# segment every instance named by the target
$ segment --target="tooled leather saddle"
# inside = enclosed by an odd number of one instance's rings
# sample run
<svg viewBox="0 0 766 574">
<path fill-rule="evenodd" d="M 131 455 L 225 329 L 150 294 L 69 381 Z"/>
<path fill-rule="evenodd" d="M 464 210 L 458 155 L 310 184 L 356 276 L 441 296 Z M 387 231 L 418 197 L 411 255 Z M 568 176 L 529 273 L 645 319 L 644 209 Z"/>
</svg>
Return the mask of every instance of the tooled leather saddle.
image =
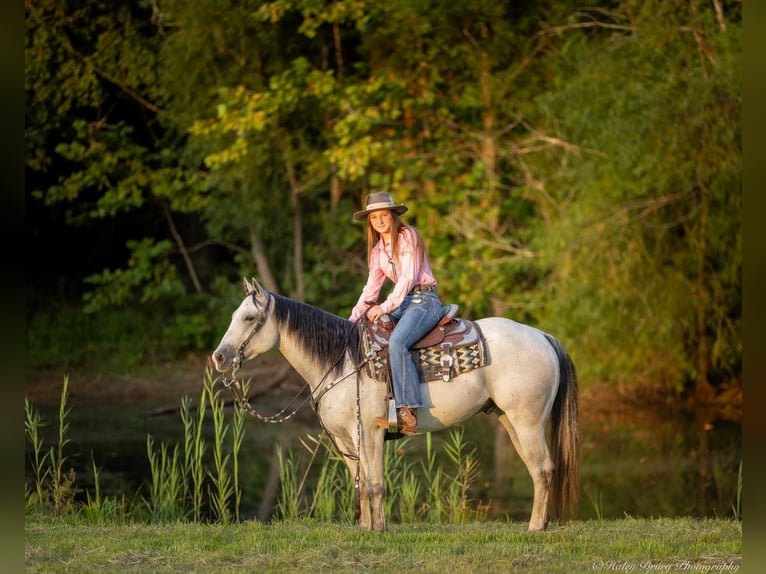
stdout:
<svg viewBox="0 0 766 574">
<path fill-rule="evenodd" d="M 478 325 L 474 322 L 455 317 L 459 307 L 451 303 L 437 325 L 411 348 L 412 359 L 418 371 L 421 382 L 440 380 L 447 382 L 461 374 L 488 364 L 485 340 Z M 388 355 L 389 339 L 394 326 L 393 321 L 387 316 L 383 316 L 377 324 L 367 321 L 360 322 L 363 351 L 368 360 L 365 367 L 369 376 L 381 382 L 389 382 Z"/>
</svg>

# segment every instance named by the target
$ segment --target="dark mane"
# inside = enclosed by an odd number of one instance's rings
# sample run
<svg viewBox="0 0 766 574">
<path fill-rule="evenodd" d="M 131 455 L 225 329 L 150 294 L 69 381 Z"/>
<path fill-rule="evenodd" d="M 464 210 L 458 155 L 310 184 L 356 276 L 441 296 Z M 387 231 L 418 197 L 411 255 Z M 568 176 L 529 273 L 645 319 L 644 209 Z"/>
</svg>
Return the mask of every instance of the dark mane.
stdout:
<svg viewBox="0 0 766 574">
<path fill-rule="evenodd" d="M 355 364 L 359 364 L 362 356 L 358 331 L 353 323 L 336 315 L 305 303 L 272 293 L 274 300 L 273 315 L 279 327 L 288 329 L 293 337 L 297 339 L 311 358 L 323 368 L 336 374 L 340 374 L 345 353 L 349 352 Z"/>
</svg>

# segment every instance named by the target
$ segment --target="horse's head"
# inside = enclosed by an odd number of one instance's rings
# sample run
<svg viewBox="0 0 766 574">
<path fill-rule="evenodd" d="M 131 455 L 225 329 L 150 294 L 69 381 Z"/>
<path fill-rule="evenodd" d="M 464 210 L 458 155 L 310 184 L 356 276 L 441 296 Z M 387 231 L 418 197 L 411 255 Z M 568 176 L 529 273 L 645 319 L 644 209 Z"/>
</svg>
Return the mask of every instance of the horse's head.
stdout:
<svg viewBox="0 0 766 574">
<path fill-rule="evenodd" d="M 212 356 L 215 367 L 219 372 L 224 372 L 232 368 L 234 361 L 238 358 L 238 366 L 273 348 L 278 340 L 278 331 L 273 321 L 270 321 L 270 313 L 273 309 L 273 296 L 259 285 L 255 279 L 251 281 L 243 280 L 246 295 L 237 309 L 233 312 L 231 323 Z"/>
</svg>

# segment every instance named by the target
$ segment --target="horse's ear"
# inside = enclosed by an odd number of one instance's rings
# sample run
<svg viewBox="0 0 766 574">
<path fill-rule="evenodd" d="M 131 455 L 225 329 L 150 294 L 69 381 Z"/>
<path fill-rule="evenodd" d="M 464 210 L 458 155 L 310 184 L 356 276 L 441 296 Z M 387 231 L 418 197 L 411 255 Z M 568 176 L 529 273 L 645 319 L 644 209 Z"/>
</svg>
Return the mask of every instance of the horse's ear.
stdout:
<svg viewBox="0 0 766 574">
<path fill-rule="evenodd" d="M 251 286 L 251 290 L 255 292 L 256 296 L 256 297 L 260 297 L 263 295 L 264 291 L 255 278 L 252 278 L 251 281 L 252 281 Z"/>
<path fill-rule="evenodd" d="M 253 278 L 249 281 L 245 278 L 243 278 L 243 283 L 246 294 L 253 293 L 256 298 L 261 298 L 265 295 L 265 290 L 261 287 L 255 278 Z"/>
</svg>

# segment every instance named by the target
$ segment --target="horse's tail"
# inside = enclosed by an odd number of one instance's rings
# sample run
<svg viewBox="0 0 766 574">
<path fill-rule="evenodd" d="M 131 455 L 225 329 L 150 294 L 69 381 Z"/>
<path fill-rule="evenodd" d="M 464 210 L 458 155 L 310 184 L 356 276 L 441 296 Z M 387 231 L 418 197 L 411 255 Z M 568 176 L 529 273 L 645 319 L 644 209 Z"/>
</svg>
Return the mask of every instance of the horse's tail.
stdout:
<svg viewBox="0 0 766 574">
<path fill-rule="evenodd" d="M 560 378 L 558 390 L 553 407 L 551 427 L 551 449 L 555 467 L 551 487 L 553 507 L 557 517 L 561 520 L 568 516 L 575 516 L 579 506 L 579 480 L 580 440 L 578 406 L 578 384 L 575 366 L 562 343 L 553 336 L 546 334 L 546 338 L 553 347 L 557 355 L 560 369 Z"/>
</svg>

